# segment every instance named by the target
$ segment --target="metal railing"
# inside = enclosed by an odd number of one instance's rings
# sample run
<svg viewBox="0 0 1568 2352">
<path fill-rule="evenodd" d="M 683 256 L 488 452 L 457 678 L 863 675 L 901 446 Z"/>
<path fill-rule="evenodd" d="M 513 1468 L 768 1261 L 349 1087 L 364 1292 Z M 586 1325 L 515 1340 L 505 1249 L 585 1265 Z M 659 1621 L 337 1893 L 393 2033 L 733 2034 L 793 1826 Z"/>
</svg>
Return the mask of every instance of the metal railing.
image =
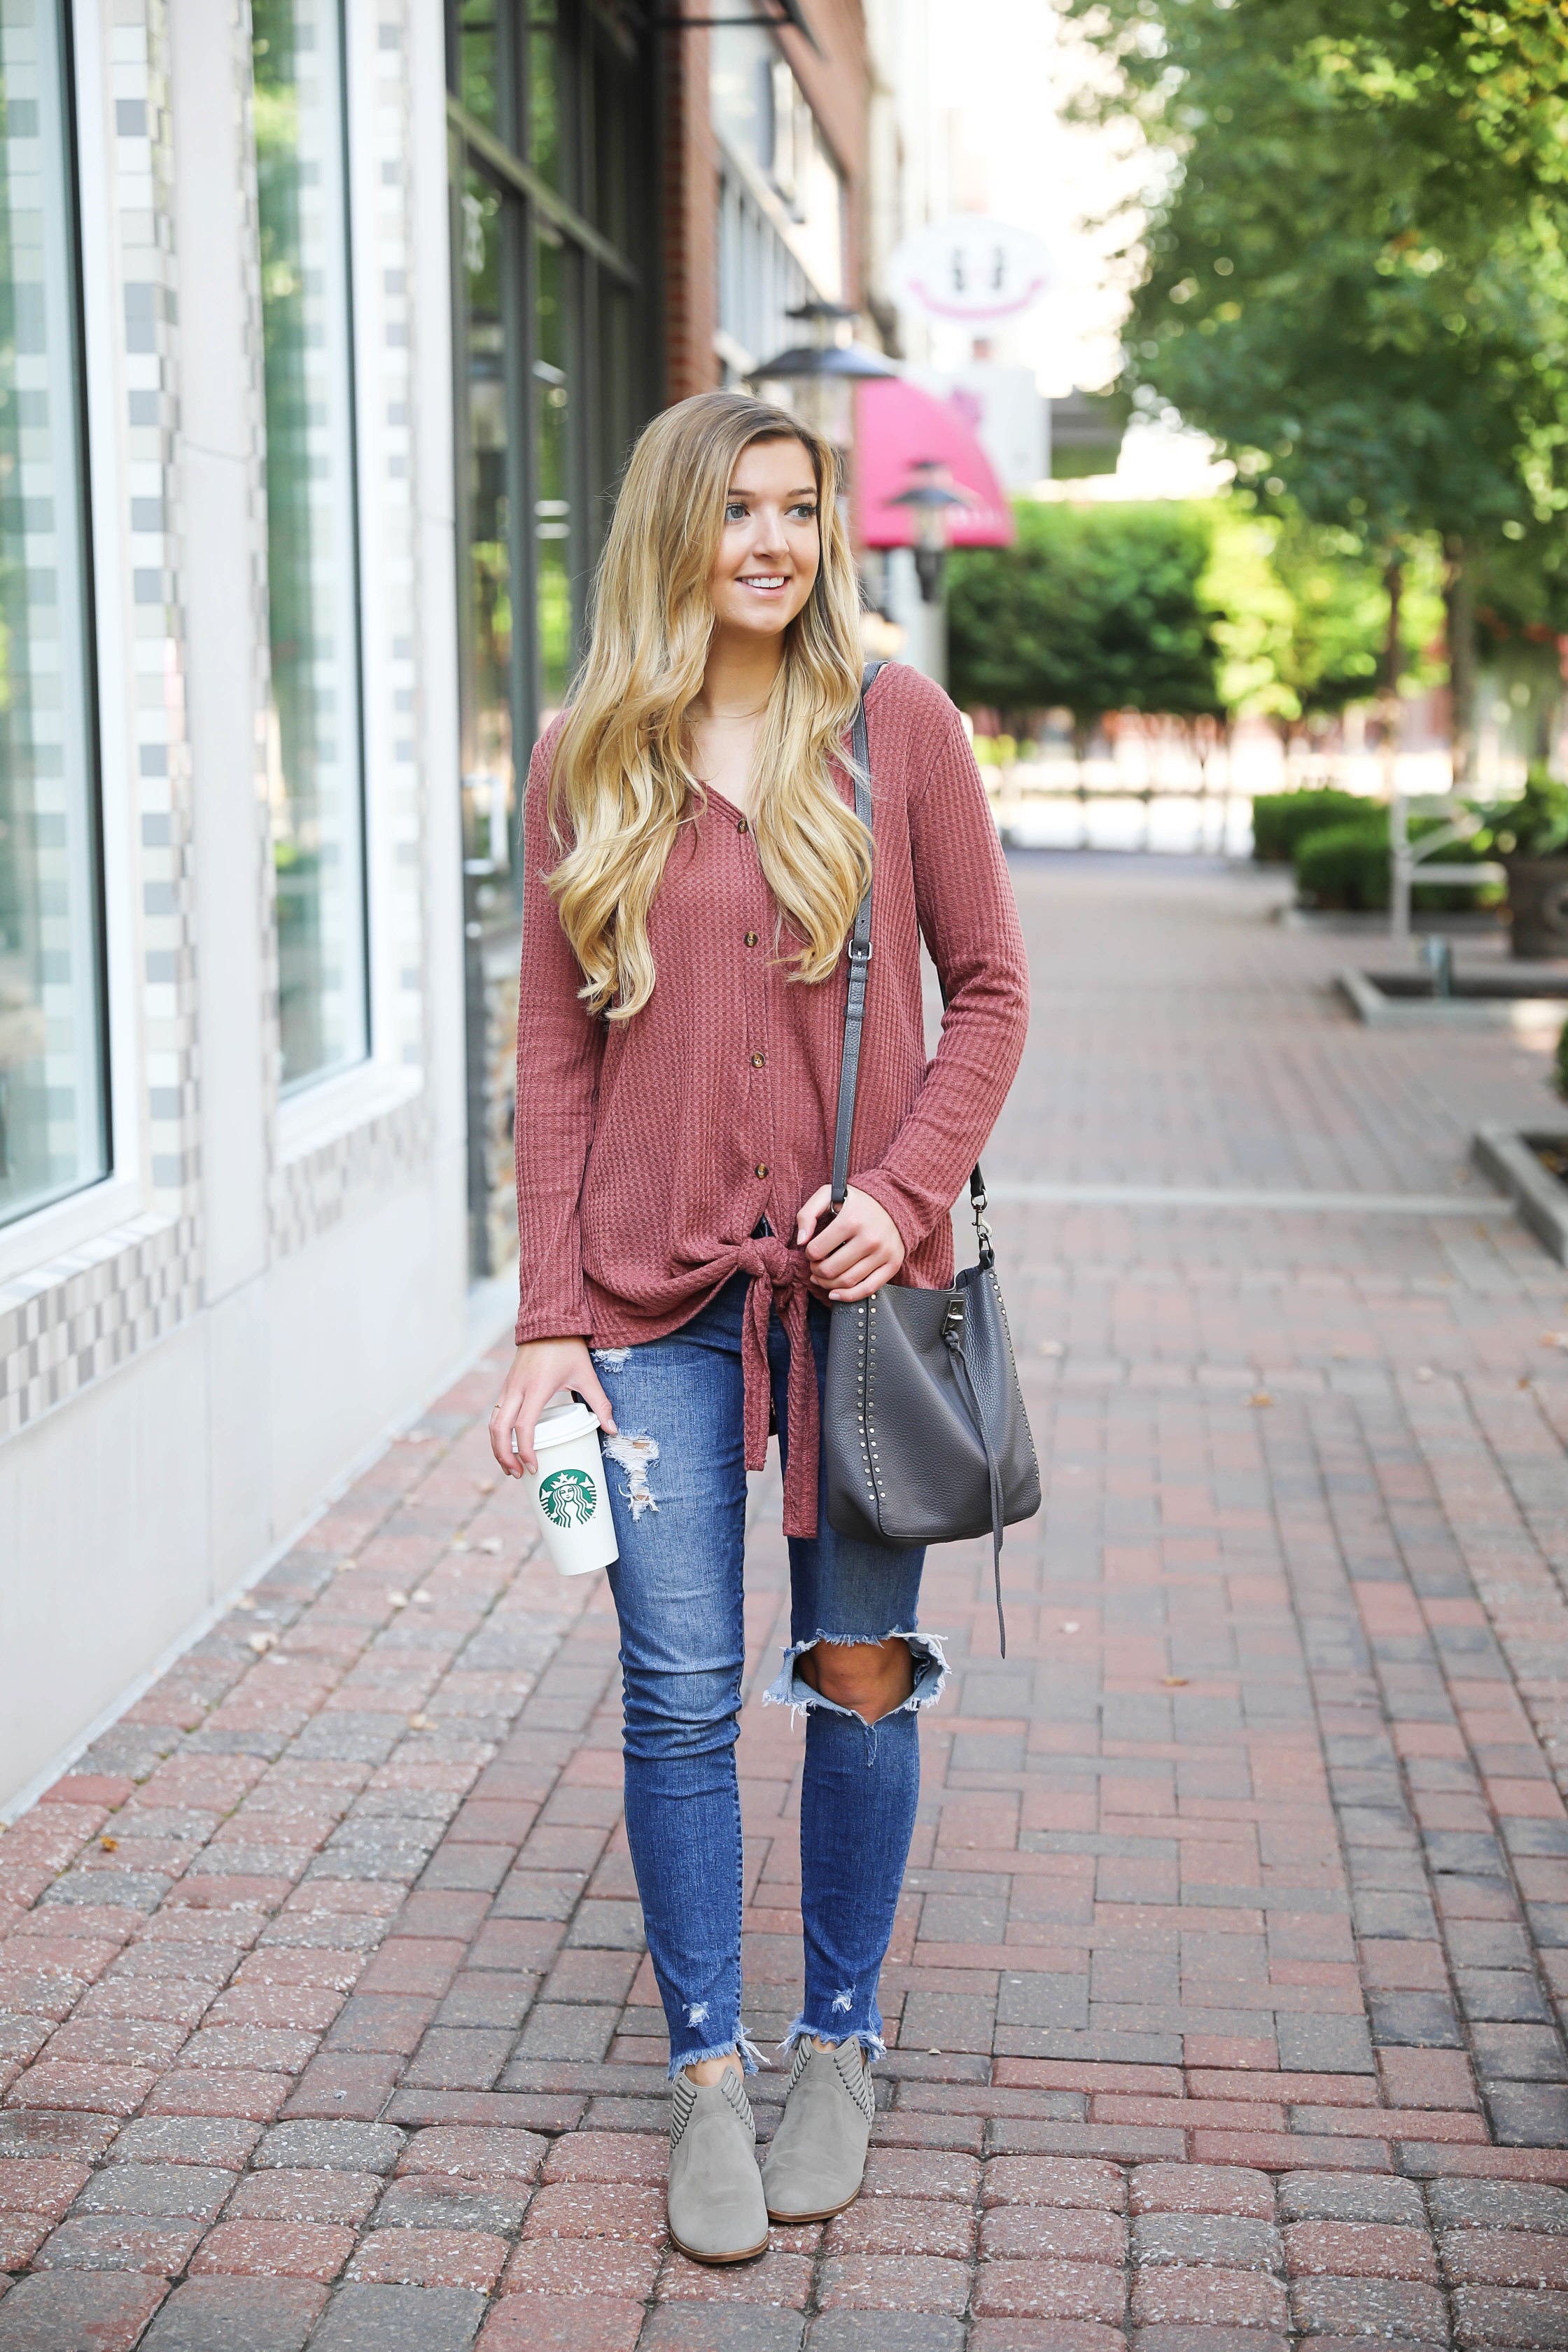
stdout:
<svg viewBox="0 0 1568 2352">
<path fill-rule="evenodd" d="M 1481 824 L 1477 814 L 1451 794 L 1407 794 L 1394 788 L 1390 799 L 1390 939 L 1404 943 L 1410 939 L 1412 894 L 1419 869 L 1432 866 L 1438 852 L 1456 843 L 1471 839 Z M 1504 867 L 1494 861 L 1445 863 L 1433 870 L 1430 878 L 1445 887 L 1477 887 L 1507 880 Z M 1447 821 L 1413 838 L 1409 832 L 1411 815 L 1436 815 Z"/>
</svg>

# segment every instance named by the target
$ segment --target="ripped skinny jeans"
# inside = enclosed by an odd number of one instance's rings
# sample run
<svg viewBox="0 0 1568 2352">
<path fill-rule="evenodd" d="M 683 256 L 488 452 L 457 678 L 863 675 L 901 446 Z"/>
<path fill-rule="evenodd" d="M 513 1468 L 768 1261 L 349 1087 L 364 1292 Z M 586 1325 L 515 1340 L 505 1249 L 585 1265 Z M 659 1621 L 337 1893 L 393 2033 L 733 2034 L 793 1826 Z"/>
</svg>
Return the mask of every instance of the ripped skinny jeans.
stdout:
<svg viewBox="0 0 1568 2352">
<path fill-rule="evenodd" d="M 620 1433 L 606 1444 L 606 1470 L 620 1558 L 608 1572 L 621 1631 L 626 1829 L 653 1964 L 668 2025 L 671 2078 L 684 2066 L 739 2049 L 749 2072 L 756 2061 L 742 2021 L 742 1929 L 746 1876 L 735 1754 L 744 1658 L 743 1575 L 747 1480 L 743 1459 L 742 1337 L 747 1280 L 738 1276 L 690 1322 L 658 1341 L 594 1355 Z M 858 2042 L 875 2055 L 883 2048 L 877 1990 L 909 1851 L 919 1790 L 918 1711 L 936 1699 L 948 1672 L 939 1640 L 914 1631 L 923 1549 L 864 1545 L 833 1532 L 821 1484 L 816 1539 L 791 1538 L 792 1642 L 766 1700 L 806 1711 L 800 1841 L 805 2000 L 786 2037 Z M 799 1673 L 800 1655 L 820 1643 L 879 1642 L 895 1633 L 909 1641 L 915 1675 L 911 1698 L 875 1726 L 818 1694 Z M 769 1365 L 781 1445 L 787 1449 L 788 1336 L 775 1316 L 769 1328 Z M 820 1393 L 826 1365 L 828 1312 L 813 1301 L 808 1320 Z"/>
</svg>

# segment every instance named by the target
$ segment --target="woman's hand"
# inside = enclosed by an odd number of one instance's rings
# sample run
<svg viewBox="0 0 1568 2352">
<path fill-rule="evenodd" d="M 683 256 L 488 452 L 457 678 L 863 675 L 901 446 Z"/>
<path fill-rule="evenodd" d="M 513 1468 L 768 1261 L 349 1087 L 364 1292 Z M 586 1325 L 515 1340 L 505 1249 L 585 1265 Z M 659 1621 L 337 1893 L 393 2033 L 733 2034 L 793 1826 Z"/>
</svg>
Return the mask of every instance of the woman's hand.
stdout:
<svg viewBox="0 0 1568 2352">
<path fill-rule="evenodd" d="M 816 1227 L 831 1205 L 831 1186 L 824 1184 L 803 1205 L 797 1217 L 796 1244 L 805 1247 L 811 1264 L 810 1286 L 815 1295 L 836 1303 L 853 1302 L 871 1295 L 897 1275 L 907 1255 L 895 1222 L 879 1202 L 851 1186 L 837 1214 L 818 1233 Z"/>
<path fill-rule="evenodd" d="M 613 1410 L 595 1372 L 587 1343 L 578 1336 L 531 1341 L 518 1347 L 489 1424 L 489 1443 L 498 1465 L 508 1476 L 521 1476 L 538 1468 L 532 1442 L 539 1415 L 552 1395 L 562 1390 L 574 1391 L 585 1400 L 606 1435 L 616 1431 Z"/>
</svg>

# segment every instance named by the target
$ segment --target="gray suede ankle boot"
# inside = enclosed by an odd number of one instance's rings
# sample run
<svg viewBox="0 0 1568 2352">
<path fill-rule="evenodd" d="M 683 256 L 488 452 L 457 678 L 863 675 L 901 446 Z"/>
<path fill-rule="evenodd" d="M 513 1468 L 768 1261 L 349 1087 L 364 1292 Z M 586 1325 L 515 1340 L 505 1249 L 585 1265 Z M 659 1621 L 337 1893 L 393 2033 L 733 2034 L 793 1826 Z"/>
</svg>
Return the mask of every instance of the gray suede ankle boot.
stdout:
<svg viewBox="0 0 1568 2352">
<path fill-rule="evenodd" d="M 717 2264 L 745 2261 L 763 2253 L 769 2242 L 768 2218 L 755 2152 L 755 2129 L 750 2102 L 740 2075 L 728 2070 L 718 2084 L 698 2086 L 682 2072 L 674 2081 L 668 2194 L 668 2232 L 677 2249 L 694 2260 Z"/>
<path fill-rule="evenodd" d="M 761 2170 L 770 2219 L 784 2224 L 826 2220 L 852 2202 L 861 2188 L 875 2105 L 869 2064 L 859 2043 L 848 2042 L 820 2051 L 807 2036 L 797 2046 L 783 2115 Z"/>
</svg>

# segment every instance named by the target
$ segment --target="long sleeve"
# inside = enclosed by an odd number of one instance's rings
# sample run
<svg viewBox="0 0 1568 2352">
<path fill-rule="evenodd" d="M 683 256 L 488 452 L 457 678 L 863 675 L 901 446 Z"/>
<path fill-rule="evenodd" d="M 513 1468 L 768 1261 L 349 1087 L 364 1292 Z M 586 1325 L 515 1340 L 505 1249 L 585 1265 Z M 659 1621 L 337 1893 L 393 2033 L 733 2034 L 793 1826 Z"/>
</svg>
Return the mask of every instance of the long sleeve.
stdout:
<svg viewBox="0 0 1568 2352">
<path fill-rule="evenodd" d="M 524 885 L 516 1065 L 515 1161 L 520 1247 L 520 1299 L 516 1341 L 566 1335 L 590 1336 L 593 1324 L 584 1291 L 580 1204 L 585 1167 L 593 1138 L 604 1038 L 604 1022 L 590 1015 L 577 994 L 583 977 L 561 926 L 544 878 L 554 859 L 547 804 L 550 764 L 559 730 L 552 730 L 533 751 L 525 795 L 523 831 Z"/>
<path fill-rule="evenodd" d="M 941 979 L 946 1001 L 940 1044 L 910 1110 L 876 1166 L 853 1177 L 855 1186 L 881 1202 L 910 1249 L 946 1216 L 964 1186 L 999 1115 L 1022 1056 L 1028 1019 L 1028 975 L 1022 934 L 1011 883 L 976 763 L 955 710 L 928 775 L 908 806 L 917 919 Z"/>
</svg>

